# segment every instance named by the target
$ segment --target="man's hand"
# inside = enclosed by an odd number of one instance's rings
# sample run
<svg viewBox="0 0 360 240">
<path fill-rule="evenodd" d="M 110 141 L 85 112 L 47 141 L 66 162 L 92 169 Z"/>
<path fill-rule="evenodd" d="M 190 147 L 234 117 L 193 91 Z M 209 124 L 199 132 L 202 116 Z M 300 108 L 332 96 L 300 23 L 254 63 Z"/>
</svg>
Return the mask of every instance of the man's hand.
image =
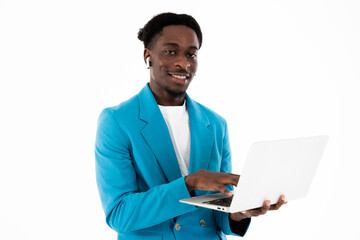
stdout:
<svg viewBox="0 0 360 240">
<path fill-rule="evenodd" d="M 196 172 L 185 177 L 185 182 L 189 192 L 196 189 L 207 191 L 218 191 L 232 198 L 233 194 L 224 187 L 230 185 L 237 186 L 240 176 L 235 174 L 218 172 L 212 172 L 201 169 Z M 277 210 L 284 204 L 286 204 L 284 195 L 281 195 L 277 203 L 272 205 L 271 206 L 269 200 L 264 201 L 264 203 L 262 207 L 230 214 L 230 218 L 235 221 L 241 221 L 242 219 L 254 217 L 266 214 L 270 210 Z"/>
<path fill-rule="evenodd" d="M 195 189 L 203 190 L 208 191 L 218 191 L 232 198 L 233 194 L 224 187 L 230 185 L 236 186 L 238 182 L 240 176 L 235 174 L 218 172 L 214 172 L 203 170 L 205 169 L 201 169 L 196 172 L 185 177 L 185 182 L 187 187 L 190 192 Z"/>
<path fill-rule="evenodd" d="M 264 201 L 264 203 L 262 207 L 244 211 L 233 213 L 230 214 L 230 218 L 235 221 L 239 221 L 246 218 L 254 217 L 266 214 L 268 210 L 278 210 L 282 205 L 288 203 L 286 202 L 285 201 L 285 196 L 283 195 L 281 195 L 277 203 L 272 205 L 270 205 L 270 201 L 268 200 Z"/>
</svg>

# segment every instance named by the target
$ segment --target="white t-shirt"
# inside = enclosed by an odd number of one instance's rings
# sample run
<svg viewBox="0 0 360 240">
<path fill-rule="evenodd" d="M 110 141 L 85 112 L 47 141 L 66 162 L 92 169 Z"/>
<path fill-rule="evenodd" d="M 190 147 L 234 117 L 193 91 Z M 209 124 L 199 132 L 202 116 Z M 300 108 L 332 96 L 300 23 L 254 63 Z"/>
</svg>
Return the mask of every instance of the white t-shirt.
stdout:
<svg viewBox="0 0 360 240">
<path fill-rule="evenodd" d="M 167 125 L 171 138 L 177 158 L 181 173 L 182 177 L 188 175 L 189 171 L 190 147 L 190 132 L 189 117 L 188 112 L 186 106 L 186 102 L 181 106 L 164 106 L 158 105 L 161 111 Z"/>
</svg>

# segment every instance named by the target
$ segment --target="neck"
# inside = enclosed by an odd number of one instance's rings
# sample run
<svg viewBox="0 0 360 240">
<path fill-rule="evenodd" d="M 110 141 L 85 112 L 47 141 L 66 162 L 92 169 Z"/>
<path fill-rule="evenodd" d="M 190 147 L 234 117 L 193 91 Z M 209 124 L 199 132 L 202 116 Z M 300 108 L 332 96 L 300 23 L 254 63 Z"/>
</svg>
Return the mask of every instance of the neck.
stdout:
<svg viewBox="0 0 360 240">
<path fill-rule="evenodd" d="M 167 106 L 182 106 L 184 103 L 185 98 L 185 94 L 184 94 L 181 96 L 176 97 L 168 96 L 160 96 L 153 92 L 155 99 L 158 105 Z"/>
<path fill-rule="evenodd" d="M 185 92 L 181 93 L 176 93 L 169 91 L 157 91 L 154 89 L 152 84 L 150 83 L 149 85 L 152 92 L 158 105 L 167 106 L 182 106 L 184 103 L 186 95 Z"/>
</svg>

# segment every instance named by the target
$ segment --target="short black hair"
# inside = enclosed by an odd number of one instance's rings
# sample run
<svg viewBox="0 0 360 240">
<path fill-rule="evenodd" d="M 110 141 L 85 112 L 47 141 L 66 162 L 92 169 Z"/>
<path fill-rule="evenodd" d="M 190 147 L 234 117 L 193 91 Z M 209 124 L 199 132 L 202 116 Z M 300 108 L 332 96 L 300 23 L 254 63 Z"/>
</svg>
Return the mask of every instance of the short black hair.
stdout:
<svg viewBox="0 0 360 240">
<path fill-rule="evenodd" d="M 167 13 L 162 13 L 155 16 L 149 21 L 146 23 L 144 27 L 139 30 L 138 35 L 138 39 L 144 43 L 144 47 L 150 49 L 152 48 L 154 43 L 157 39 L 161 35 L 163 27 L 171 25 L 184 25 L 194 30 L 197 36 L 199 44 L 199 49 L 202 44 L 202 34 L 201 29 L 199 25 L 195 19 L 191 16 L 186 14 L 177 14 L 169 12 Z"/>
</svg>

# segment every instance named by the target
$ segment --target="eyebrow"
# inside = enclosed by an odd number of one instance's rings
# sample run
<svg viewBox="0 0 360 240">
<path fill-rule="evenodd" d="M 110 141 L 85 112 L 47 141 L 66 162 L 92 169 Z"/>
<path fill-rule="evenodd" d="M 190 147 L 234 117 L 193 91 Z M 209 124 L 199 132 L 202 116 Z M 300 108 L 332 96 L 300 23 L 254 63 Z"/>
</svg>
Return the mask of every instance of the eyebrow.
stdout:
<svg viewBox="0 0 360 240">
<path fill-rule="evenodd" d="M 175 43 L 170 43 L 172 42 L 168 43 L 165 43 L 164 46 L 172 46 L 179 47 L 179 44 Z M 198 50 L 198 47 L 194 46 L 190 46 L 189 49 L 193 49 Z"/>
</svg>

